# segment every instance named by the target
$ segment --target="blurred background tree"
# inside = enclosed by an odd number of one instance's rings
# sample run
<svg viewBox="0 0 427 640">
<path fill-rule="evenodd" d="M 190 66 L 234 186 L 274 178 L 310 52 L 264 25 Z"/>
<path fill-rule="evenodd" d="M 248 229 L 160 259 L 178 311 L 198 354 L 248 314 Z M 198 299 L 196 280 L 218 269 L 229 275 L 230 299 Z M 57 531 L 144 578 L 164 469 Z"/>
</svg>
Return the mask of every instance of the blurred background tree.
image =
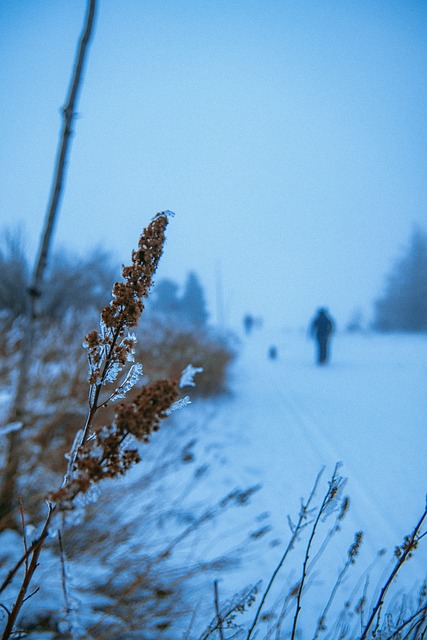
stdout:
<svg viewBox="0 0 427 640">
<path fill-rule="evenodd" d="M 39 317 L 51 320 L 62 320 L 69 311 L 87 311 L 91 309 L 100 310 L 111 295 L 111 287 L 117 274 L 117 267 L 109 253 L 99 247 L 82 256 L 63 250 L 58 250 L 53 255 L 46 273 L 43 294 L 40 300 L 38 312 Z M 17 227 L 4 229 L 0 237 L 0 267 L 2 276 L 0 280 L 0 314 L 12 321 L 26 313 L 27 293 L 30 283 L 30 261 L 27 254 L 24 233 Z"/>
<path fill-rule="evenodd" d="M 153 312 L 157 314 L 169 316 L 170 315 L 177 315 L 179 312 L 180 303 L 178 294 L 179 286 L 175 281 L 166 278 L 159 281 L 155 286 L 148 304 Z"/>
<path fill-rule="evenodd" d="M 187 277 L 184 292 L 181 301 L 182 312 L 191 323 L 197 326 L 206 326 L 208 319 L 208 313 L 206 307 L 205 295 L 200 282 L 195 272 L 190 272 Z"/>
<path fill-rule="evenodd" d="M 385 332 L 397 331 L 402 332 L 427 332 L 427 233 L 419 227 L 415 227 L 403 255 L 395 261 L 391 271 L 387 278 L 383 295 L 374 302 L 374 315 L 373 328 L 378 331 Z"/>
<path fill-rule="evenodd" d="M 0 313 L 14 319 L 25 314 L 27 302 L 27 289 L 30 279 L 30 272 L 29 263 L 26 255 L 24 235 L 19 227 L 3 229 L 0 239 L 0 270 L 1 274 L 0 283 Z"/>
</svg>

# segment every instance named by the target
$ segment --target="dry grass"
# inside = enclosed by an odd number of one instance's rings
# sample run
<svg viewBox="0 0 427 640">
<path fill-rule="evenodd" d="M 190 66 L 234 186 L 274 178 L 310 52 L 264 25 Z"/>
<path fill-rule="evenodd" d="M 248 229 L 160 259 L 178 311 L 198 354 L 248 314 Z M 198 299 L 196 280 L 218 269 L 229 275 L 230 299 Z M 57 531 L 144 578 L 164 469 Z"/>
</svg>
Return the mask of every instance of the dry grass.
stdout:
<svg viewBox="0 0 427 640">
<path fill-rule="evenodd" d="M 141 325 L 137 351 L 137 359 L 144 363 L 144 374 L 150 379 L 161 377 L 176 378 L 190 362 L 196 368 L 203 368 L 203 373 L 197 376 L 197 383 L 191 395 L 210 396 L 228 392 L 228 374 L 230 366 L 237 355 L 237 345 L 236 338 L 230 334 L 222 334 L 209 328 L 184 328 L 181 324 L 174 325 L 160 317 L 151 317 Z"/>
</svg>

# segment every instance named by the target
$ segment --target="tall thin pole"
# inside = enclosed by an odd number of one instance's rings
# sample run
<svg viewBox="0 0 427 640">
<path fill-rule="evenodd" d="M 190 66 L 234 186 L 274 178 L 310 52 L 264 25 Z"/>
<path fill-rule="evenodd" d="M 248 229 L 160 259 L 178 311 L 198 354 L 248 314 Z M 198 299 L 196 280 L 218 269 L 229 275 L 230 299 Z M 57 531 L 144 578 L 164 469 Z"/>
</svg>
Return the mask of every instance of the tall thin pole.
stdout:
<svg viewBox="0 0 427 640">
<path fill-rule="evenodd" d="M 56 160 L 53 183 L 50 196 L 42 239 L 29 293 L 33 303 L 41 294 L 40 290 L 47 264 L 49 251 L 63 188 L 67 160 L 70 147 L 71 126 L 76 114 L 75 107 L 81 84 L 88 46 L 92 33 L 94 22 L 96 0 L 89 0 L 85 25 L 81 36 L 69 92 L 66 104 L 63 110 L 64 121 Z"/>
<path fill-rule="evenodd" d="M 75 110 L 79 91 L 81 86 L 83 74 L 89 43 L 93 30 L 96 4 L 96 0 L 88 0 L 88 5 L 85 23 L 79 43 L 71 81 L 65 107 L 63 109 L 63 123 L 55 166 L 54 174 L 40 247 L 28 292 L 27 315 L 23 335 L 19 374 L 12 409 L 9 418 L 11 422 L 24 420 L 29 374 L 37 313 L 37 305 L 42 292 L 43 279 L 48 261 L 50 247 L 63 189 L 72 131 L 72 123 L 76 114 Z M 21 436 L 20 431 L 11 431 L 9 437 L 7 459 L 0 491 L 0 530 L 11 524 L 8 517 L 12 510 L 15 497 L 16 479 L 19 463 L 19 444 Z"/>
</svg>

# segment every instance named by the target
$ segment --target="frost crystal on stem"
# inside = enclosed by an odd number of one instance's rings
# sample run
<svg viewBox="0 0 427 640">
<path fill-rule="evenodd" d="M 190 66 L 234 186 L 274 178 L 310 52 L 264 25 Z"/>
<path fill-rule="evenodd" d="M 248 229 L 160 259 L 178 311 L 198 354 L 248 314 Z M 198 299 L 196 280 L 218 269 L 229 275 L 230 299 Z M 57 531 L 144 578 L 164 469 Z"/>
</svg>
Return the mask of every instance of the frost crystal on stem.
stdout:
<svg viewBox="0 0 427 640">
<path fill-rule="evenodd" d="M 192 403 L 189 396 L 185 396 L 172 404 L 170 408 L 165 411 L 166 415 L 169 415 L 176 410 L 180 409 Z"/>
<path fill-rule="evenodd" d="M 110 401 L 115 401 L 124 398 L 128 391 L 133 388 L 133 387 L 142 375 L 143 371 L 143 367 L 141 363 L 137 363 L 132 365 L 127 374 L 124 380 L 112 395 L 110 398 Z"/>
<path fill-rule="evenodd" d="M 203 368 L 193 367 L 190 363 L 183 371 L 179 383 L 179 388 L 182 388 L 186 386 L 195 386 L 194 378 L 195 374 L 203 372 Z"/>
<path fill-rule="evenodd" d="M 119 362 L 113 362 L 109 368 L 108 369 L 103 381 L 103 384 L 114 383 L 117 378 L 119 373 L 122 371 L 123 367 Z"/>
<path fill-rule="evenodd" d="M 11 432 L 20 430 L 23 426 L 23 422 L 19 421 L 15 421 L 17 422 L 11 422 L 0 428 L 0 436 L 4 436 Z"/>
</svg>

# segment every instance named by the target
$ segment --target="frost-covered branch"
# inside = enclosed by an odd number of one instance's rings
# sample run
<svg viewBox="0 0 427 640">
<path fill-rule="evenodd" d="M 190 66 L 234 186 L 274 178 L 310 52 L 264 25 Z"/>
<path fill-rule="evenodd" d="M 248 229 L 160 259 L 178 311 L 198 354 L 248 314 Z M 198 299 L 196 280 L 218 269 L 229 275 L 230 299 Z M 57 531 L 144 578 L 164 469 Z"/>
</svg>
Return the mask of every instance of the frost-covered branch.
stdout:
<svg viewBox="0 0 427 640">
<path fill-rule="evenodd" d="M 373 608 L 370 616 L 359 640 L 366 640 L 370 631 L 376 620 L 376 627 L 379 623 L 379 618 L 384 602 L 387 591 L 395 579 L 402 566 L 412 557 L 414 551 L 417 547 L 421 536 L 420 531 L 427 517 L 427 504 L 419 520 L 410 534 L 406 536 L 403 543 L 395 549 L 396 562 L 388 578 L 381 589 L 378 599 Z"/>
<path fill-rule="evenodd" d="M 337 462 L 331 479 L 329 482 L 329 486 L 321 505 L 318 511 L 311 530 L 302 567 L 302 574 L 298 584 L 297 595 L 296 610 L 293 622 L 291 640 L 295 640 L 298 619 L 301 609 L 301 599 L 307 576 L 307 572 L 311 549 L 317 530 L 320 520 L 328 515 L 332 510 L 337 509 L 337 502 L 346 480 L 339 475 L 338 471 L 342 464 Z"/>
<path fill-rule="evenodd" d="M 305 502 L 301 499 L 301 508 L 296 526 L 288 518 L 292 535 L 286 548 L 268 583 L 264 592 L 252 623 L 245 640 L 249 640 L 256 629 L 258 621 L 268 595 L 274 582 L 286 559 L 293 548 L 301 532 L 307 525 L 312 513 L 312 503 L 316 493 L 324 468 L 322 468 L 318 474 L 308 498 Z"/>
</svg>

